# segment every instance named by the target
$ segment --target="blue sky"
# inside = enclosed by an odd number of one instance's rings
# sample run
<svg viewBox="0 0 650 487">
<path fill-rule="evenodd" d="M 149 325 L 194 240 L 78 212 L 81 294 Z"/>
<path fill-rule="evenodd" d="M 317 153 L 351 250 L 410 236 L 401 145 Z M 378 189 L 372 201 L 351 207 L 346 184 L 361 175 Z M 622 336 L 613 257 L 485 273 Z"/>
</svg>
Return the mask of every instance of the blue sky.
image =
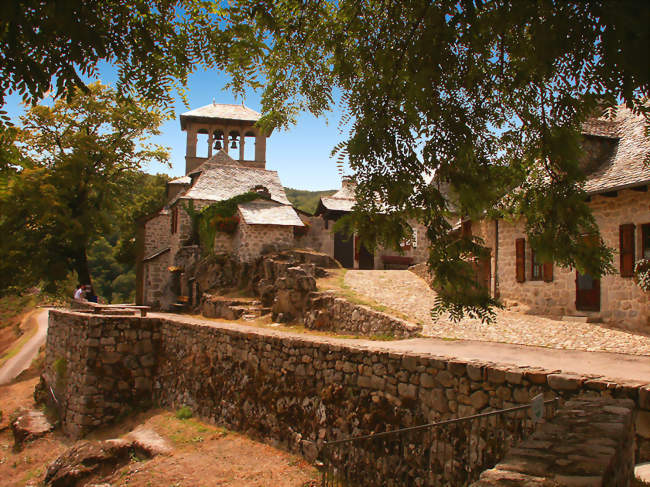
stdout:
<svg viewBox="0 0 650 487">
<path fill-rule="evenodd" d="M 316 118 L 309 114 L 303 114 L 296 125 L 285 131 L 275 131 L 267 141 L 267 169 L 278 171 L 281 180 L 284 186 L 300 189 L 315 190 L 336 189 L 340 187 L 340 178 L 334 159 L 330 157 L 331 149 L 343 138 L 338 129 L 340 113 L 336 111 L 329 114 L 327 118 Z M 143 169 L 152 173 L 163 172 L 175 177 L 183 176 L 185 165 L 185 132 L 181 131 L 178 116 L 185 111 L 212 103 L 213 99 L 218 103 L 241 103 L 241 99 L 235 99 L 233 94 L 223 90 L 228 78 L 216 71 L 194 73 L 189 80 L 187 94 L 189 109 L 177 96 L 175 106 L 176 118 L 165 123 L 162 127 L 162 134 L 151 141 L 171 148 L 172 169 L 155 163 Z M 20 97 L 15 94 L 7 97 L 5 109 L 15 121 L 24 111 Z M 100 69 L 100 81 L 111 85 L 116 80 L 114 68 L 104 64 Z M 261 107 L 259 94 L 248 92 L 244 103 L 252 109 L 260 111 Z"/>
</svg>

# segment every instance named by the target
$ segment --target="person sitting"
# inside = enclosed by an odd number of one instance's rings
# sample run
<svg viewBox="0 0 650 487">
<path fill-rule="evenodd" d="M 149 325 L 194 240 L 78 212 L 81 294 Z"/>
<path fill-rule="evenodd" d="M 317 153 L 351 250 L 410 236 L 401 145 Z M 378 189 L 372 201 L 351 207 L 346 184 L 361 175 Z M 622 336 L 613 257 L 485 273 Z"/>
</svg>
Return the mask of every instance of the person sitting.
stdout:
<svg viewBox="0 0 650 487">
<path fill-rule="evenodd" d="M 80 284 L 79 284 L 73 295 L 74 299 L 78 301 L 86 301 L 85 294 L 85 286 Z"/>
</svg>

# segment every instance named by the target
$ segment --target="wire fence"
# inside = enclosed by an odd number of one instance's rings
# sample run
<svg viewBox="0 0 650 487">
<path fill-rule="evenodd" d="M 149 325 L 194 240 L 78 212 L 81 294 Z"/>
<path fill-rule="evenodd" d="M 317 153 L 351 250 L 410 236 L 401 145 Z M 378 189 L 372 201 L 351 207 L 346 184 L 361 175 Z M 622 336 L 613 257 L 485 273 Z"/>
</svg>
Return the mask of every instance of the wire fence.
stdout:
<svg viewBox="0 0 650 487">
<path fill-rule="evenodd" d="M 375 486 L 395 487 L 412 486 L 416 487 L 435 486 L 462 487 L 476 481 L 483 471 L 496 465 L 504 456 L 509 448 L 525 439 L 535 431 L 536 425 L 530 414 L 531 404 L 455 419 L 408 428 L 328 442 L 324 444 L 321 455 L 323 465 L 322 487 L 360 487 Z M 544 418 L 554 417 L 557 406 L 558 398 L 544 401 Z"/>
</svg>

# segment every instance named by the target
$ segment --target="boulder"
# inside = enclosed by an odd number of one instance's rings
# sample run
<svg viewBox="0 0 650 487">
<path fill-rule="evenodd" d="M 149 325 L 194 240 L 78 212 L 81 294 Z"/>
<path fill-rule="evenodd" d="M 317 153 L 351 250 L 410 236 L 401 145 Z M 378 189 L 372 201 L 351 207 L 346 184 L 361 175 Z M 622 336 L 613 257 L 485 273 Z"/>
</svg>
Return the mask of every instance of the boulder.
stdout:
<svg viewBox="0 0 650 487">
<path fill-rule="evenodd" d="M 16 418 L 11 423 L 11 428 L 14 436 L 15 448 L 20 449 L 25 442 L 32 441 L 45 435 L 49 432 L 53 430 L 53 426 L 42 411 L 34 410 L 20 410 Z"/>
</svg>

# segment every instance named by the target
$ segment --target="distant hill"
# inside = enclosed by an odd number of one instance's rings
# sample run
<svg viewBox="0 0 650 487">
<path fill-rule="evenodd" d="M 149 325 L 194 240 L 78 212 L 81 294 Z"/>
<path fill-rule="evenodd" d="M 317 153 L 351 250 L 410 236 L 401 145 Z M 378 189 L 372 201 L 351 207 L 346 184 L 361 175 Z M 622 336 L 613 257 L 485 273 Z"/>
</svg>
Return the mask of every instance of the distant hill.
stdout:
<svg viewBox="0 0 650 487">
<path fill-rule="evenodd" d="M 316 210 L 319 199 L 323 196 L 328 196 L 333 194 L 338 190 L 311 191 L 305 190 L 301 190 L 285 187 L 286 196 L 295 207 L 308 213 L 313 214 Z"/>
</svg>

